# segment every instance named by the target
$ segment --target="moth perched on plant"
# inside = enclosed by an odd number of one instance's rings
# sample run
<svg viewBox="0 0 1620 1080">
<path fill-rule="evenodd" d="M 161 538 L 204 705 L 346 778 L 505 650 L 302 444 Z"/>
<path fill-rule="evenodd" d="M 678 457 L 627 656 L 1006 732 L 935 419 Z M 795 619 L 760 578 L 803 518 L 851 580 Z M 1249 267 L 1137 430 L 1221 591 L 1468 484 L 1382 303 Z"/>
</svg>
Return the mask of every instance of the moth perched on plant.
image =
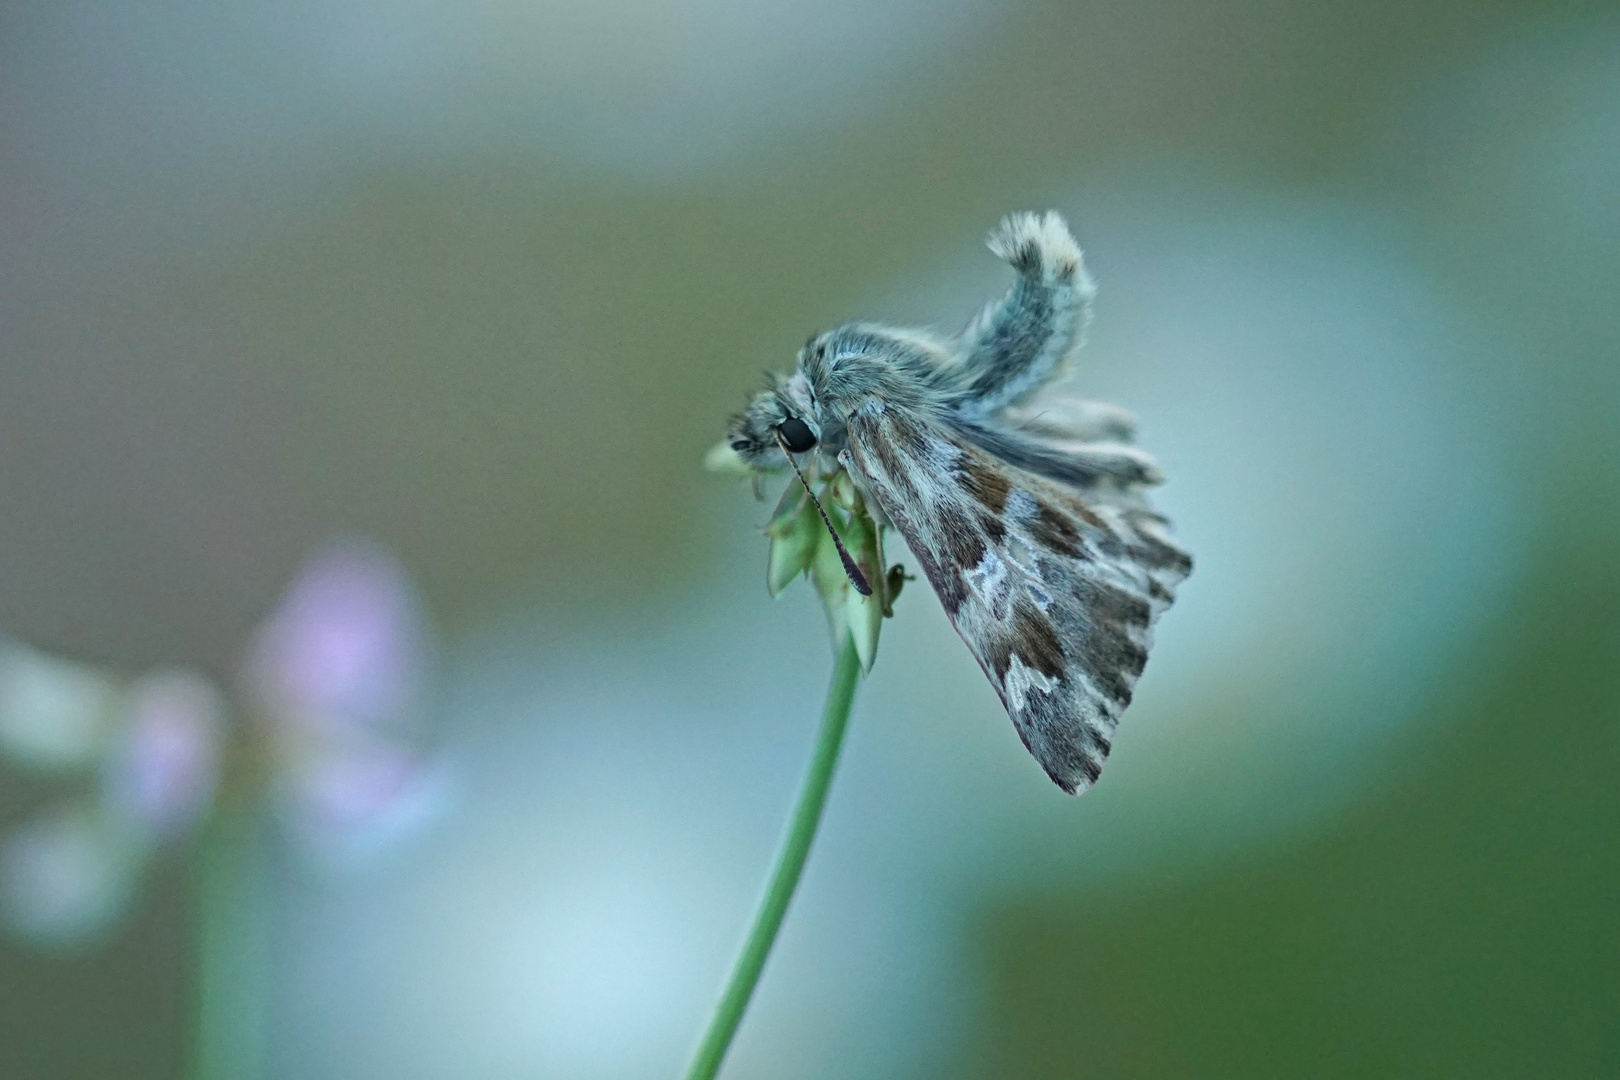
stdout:
<svg viewBox="0 0 1620 1080">
<path fill-rule="evenodd" d="M 794 468 L 805 492 L 783 500 L 814 499 L 811 480 L 828 479 L 827 490 L 861 502 L 879 524 L 897 527 L 939 597 L 950 620 L 994 686 L 1026 747 L 1061 789 L 1076 795 L 1097 780 L 1148 654 L 1153 626 L 1191 569 L 1191 558 L 1166 536 L 1166 520 L 1149 507 L 1142 492 L 1163 479 L 1152 460 L 1131 445 L 1135 421 L 1120 408 L 1041 393 L 1069 370 L 1089 318 L 1094 286 L 1063 218 L 1052 212 L 1011 214 L 989 237 L 989 248 L 1018 272 L 1008 295 L 988 306 L 955 338 L 859 321 L 813 336 L 799 354 L 796 371 L 757 394 L 729 429 L 729 450 L 756 473 Z M 815 509 L 833 539 L 850 587 L 879 601 L 883 608 L 898 579 L 869 558 L 853 559 L 819 501 Z"/>
</svg>

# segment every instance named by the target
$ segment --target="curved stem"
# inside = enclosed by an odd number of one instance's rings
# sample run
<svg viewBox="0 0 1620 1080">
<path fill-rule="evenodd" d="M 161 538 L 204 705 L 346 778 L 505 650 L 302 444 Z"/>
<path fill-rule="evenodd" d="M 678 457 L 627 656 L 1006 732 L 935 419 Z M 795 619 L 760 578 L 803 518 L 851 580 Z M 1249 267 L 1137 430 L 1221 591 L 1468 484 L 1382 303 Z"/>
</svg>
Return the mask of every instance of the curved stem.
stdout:
<svg viewBox="0 0 1620 1080">
<path fill-rule="evenodd" d="M 861 667 L 852 638 L 846 637 L 835 666 L 813 756 L 765 893 L 743 947 L 702 1040 L 685 1075 L 685 1080 L 714 1080 L 753 993 L 797 887 L 822 814 L 843 741 Z"/>
</svg>

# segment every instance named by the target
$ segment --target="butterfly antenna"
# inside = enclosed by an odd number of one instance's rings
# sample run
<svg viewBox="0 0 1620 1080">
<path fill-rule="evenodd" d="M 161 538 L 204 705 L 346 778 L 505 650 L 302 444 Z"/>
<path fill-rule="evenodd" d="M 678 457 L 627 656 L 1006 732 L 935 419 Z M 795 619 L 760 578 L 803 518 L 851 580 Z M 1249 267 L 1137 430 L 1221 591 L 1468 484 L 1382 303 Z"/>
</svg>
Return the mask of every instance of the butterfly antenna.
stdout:
<svg viewBox="0 0 1620 1080">
<path fill-rule="evenodd" d="M 816 497 L 810 485 L 789 451 L 779 430 L 776 435 L 779 444 L 790 465 L 806 491 L 811 501 L 815 506 L 833 540 L 846 574 L 855 590 L 863 596 L 871 596 L 873 590 L 850 555 L 825 511 Z"/>
</svg>

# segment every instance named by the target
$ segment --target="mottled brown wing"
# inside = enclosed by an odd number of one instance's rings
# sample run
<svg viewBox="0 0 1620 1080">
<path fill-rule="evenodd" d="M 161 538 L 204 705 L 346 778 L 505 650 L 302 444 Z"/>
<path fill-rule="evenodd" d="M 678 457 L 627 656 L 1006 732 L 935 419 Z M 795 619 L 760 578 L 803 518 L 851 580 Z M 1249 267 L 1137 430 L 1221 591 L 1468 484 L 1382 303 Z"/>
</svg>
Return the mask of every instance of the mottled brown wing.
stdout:
<svg viewBox="0 0 1620 1080">
<path fill-rule="evenodd" d="M 996 689 L 1025 745 L 1060 788 L 1077 795 L 1097 779 L 1111 746 L 1113 733 L 1147 659 L 1153 623 L 1172 602 L 1175 588 L 1191 570 L 1191 558 L 1164 535 L 1165 520 L 1150 510 L 1135 491 L 1107 488 L 1079 491 L 1018 469 L 942 426 L 871 400 L 848 420 L 848 464 L 905 538 L 955 627 Z"/>
</svg>

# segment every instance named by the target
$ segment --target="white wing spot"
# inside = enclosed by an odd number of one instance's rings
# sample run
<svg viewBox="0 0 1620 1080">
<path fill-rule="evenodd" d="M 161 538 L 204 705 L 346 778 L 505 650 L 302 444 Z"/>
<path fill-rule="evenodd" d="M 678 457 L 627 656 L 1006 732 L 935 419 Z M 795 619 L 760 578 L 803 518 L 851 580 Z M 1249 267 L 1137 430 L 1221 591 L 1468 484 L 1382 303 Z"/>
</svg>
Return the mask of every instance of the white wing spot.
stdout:
<svg viewBox="0 0 1620 1080">
<path fill-rule="evenodd" d="M 1024 708 L 1029 694 L 1032 691 L 1050 693 L 1057 685 L 1057 681 L 1039 671 L 1026 666 L 1020 657 L 1015 653 L 1011 656 L 1004 682 L 1004 689 L 1010 709 L 1021 712 Z"/>
<path fill-rule="evenodd" d="M 1037 565 L 1036 554 L 1026 541 L 1016 534 L 1011 534 L 1004 546 L 1009 559 L 1028 574 L 1033 576 Z"/>
<path fill-rule="evenodd" d="M 980 562 L 972 569 L 964 572 L 965 580 L 988 606 L 994 606 L 991 599 L 1000 592 L 1007 576 L 1007 565 L 994 551 L 987 550 Z"/>
<path fill-rule="evenodd" d="M 1026 523 L 1034 517 L 1038 509 L 1038 505 L 1034 497 L 1021 487 L 1015 487 L 1009 494 L 1004 513 L 1010 519 L 1020 524 Z"/>
</svg>

